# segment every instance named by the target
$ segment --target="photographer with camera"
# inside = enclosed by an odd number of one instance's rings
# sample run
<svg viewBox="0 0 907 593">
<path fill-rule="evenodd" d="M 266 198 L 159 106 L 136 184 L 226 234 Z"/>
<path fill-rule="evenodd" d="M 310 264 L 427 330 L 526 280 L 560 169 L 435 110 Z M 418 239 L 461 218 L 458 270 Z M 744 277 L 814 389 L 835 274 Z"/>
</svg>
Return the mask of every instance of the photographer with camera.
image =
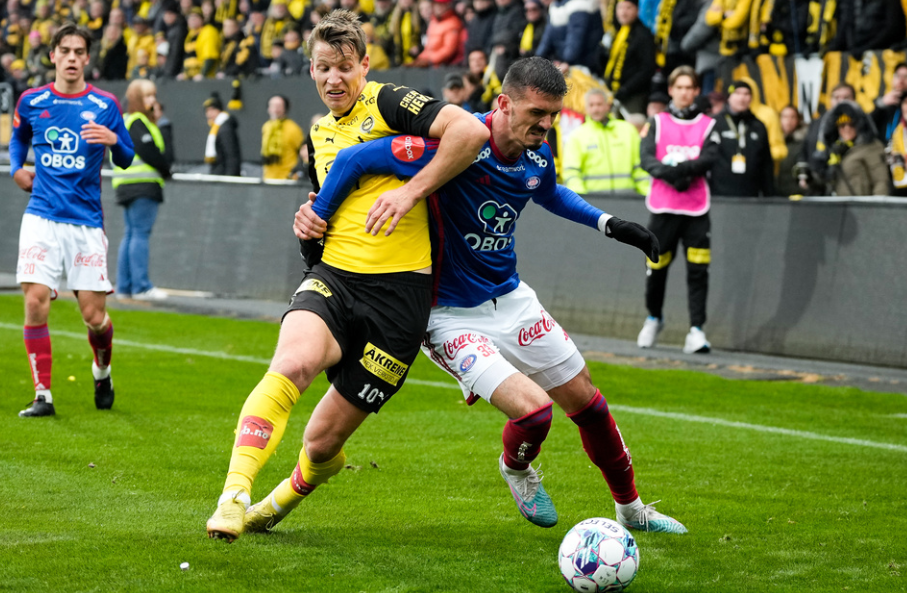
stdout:
<svg viewBox="0 0 907 593">
<path fill-rule="evenodd" d="M 262 127 L 262 142 L 261 153 L 263 169 L 262 176 L 264 180 L 273 179 L 285 180 L 289 178 L 293 169 L 297 164 L 299 151 L 305 140 L 304 135 L 300 127 L 286 116 L 290 108 L 289 100 L 280 94 L 270 97 L 268 104 L 268 111 L 269 119 Z"/>
<path fill-rule="evenodd" d="M 836 195 L 849 196 L 889 195 L 889 176 L 884 146 L 876 137 L 875 127 L 870 119 L 857 104 L 848 101 L 839 103 L 829 114 L 825 121 L 823 132 L 827 143 L 827 168 L 826 173 L 827 189 Z"/>
</svg>

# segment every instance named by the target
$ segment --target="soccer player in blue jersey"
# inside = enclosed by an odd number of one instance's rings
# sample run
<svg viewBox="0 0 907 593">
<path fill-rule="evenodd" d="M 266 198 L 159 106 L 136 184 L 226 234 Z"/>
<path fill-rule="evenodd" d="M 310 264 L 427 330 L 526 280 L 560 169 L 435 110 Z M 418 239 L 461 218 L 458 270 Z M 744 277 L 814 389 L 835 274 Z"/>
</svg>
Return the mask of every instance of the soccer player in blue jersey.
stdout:
<svg viewBox="0 0 907 593">
<path fill-rule="evenodd" d="M 23 93 L 16 107 L 10 149 L 11 173 L 16 184 L 31 195 L 20 228 L 17 282 L 21 283 L 25 302 L 24 340 L 34 382 L 35 398 L 29 407 L 18 414 L 22 417 L 54 416 L 55 410 L 51 393 L 51 343 L 47 323 L 51 301 L 55 296 L 62 274 L 66 275 L 68 287 L 75 292 L 94 356 L 92 368 L 95 388 L 95 404 L 98 409 L 112 408 L 114 392 L 110 371 L 113 327 L 106 310 L 106 296 L 112 289 L 107 270 L 107 246 L 100 195 L 100 172 L 106 148 L 110 147 L 113 163 L 125 169 L 133 161 L 134 149 L 115 97 L 85 82 L 84 71 L 88 63 L 92 37 L 88 31 L 71 23 L 62 26 L 53 37 L 50 55 L 56 70 L 55 82 Z M 23 168 L 30 144 L 34 150 L 34 171 Z"/>
<path fill-rule="evenodd" d="M 553 156 L 544 139 L 562 105 L 567 89 L 563 76 L 549 61 L 536 57 L 515 62 L 505 77 L 498 110 L 477 117 L 490 129 L 490 138 L 473 164 L 429 198 L 434 233 L 436 297 L 422 349 L 439 366 L 456 378 L 469 401 L 482 397 L 507 415 L 499 467 L 522 514 L 533 523 L 547 528 L 557 523 L 557 512 L 530 463 L 536 458 L 552 424 L 552 398 L 578 427 L 586 454 L 602 472 L 615 500 L 618 521 L 629 528 L 685 534 L 685 526 L 642 502 L 636 490 L 631 457 L 601 392 L 593 385 L 590 374 L 574 342 L 540 304 L 533 290 L 518 278 L 513 240 L 516 221 L 530 199 L 557 215 L 599 230 L 614 239 L 638 247 L 655 262 L 658 257 L 658 241 L 645 227 L 606 214 L 556 182 Z M 301 240 L 330 236 L 332 213 L 361 175 L 379 173 L 412 176 L 431 159 L 437 143 L 419 137 L 399 136 L 370 141 L 341 151 L 316 199 L 299 209 L 294 228 Z M 290 511 L 276 508 L 269 497 L 248 509 L 245 528 L 250 531 L 269 528 Z"/>
</svg>

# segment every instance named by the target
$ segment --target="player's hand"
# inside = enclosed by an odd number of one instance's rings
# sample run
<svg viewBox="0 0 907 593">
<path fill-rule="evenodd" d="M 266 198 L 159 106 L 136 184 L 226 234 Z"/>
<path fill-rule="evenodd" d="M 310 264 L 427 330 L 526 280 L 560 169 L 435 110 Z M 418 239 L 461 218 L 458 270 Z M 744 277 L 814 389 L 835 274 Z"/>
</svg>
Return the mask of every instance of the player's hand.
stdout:
<svg viewBox="0 0 907 593">
<path fill-rule="evenodd" d="M 623 220 L 612 216 L 606 223 L 606 235 L 615 239 L 620 242 L 636 247 L 645 253 L 648 258 L 654 263 L 659 262 L 659 253 L 660 247 L 657 239 L 653 233 L 645 227 L 637 223 Z"/>
<path fill-rule="evenodd" d="M 102 144 L 106 146 L 113 146 L 117 144 L 118 138 L 116 134 L 106 127 L 92 121 L 83 125 L 80 134 L 81 138 L 89 144 Z"/>
<path fill-rule="evenodd" d="M 33 181 L 35 177 L 35 172 L 21 168 L 13 175 L 14 182 L 25 192 L 30 193 L 33 187 Z"/>
<path fill-rule="evenodd" d="M 314 192 L 309 192 L 309 201 L 301 205 L 295 216 L 293 228 L 297 238 L 305 240 L 322 238 L 324 233 L 327 229 L 327 223 L 316 214 L 312 210 L 313 203 L 317 196 Z"/>
<path fill-rule="evenodd" d="M 411 196 L 408 188 L 405 185 L 396 189 L 385 192 L 377 199 L 369 211 L 367 217 L 365 231 L 376 236 L 383 226 L 389 222 L 387 229 L 384 234 L 388 236 L 393 232 L 399 222 L 415 205 L 419 200 L 419 198 Z"/>
</svg>

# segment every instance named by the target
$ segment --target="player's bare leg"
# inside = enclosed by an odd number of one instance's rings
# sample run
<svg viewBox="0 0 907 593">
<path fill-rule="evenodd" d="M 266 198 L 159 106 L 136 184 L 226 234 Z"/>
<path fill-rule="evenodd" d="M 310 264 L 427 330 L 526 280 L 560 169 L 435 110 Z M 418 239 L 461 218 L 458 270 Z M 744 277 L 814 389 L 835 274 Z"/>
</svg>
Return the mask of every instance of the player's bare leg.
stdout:
<svg viewBox="0 0 907 593">
<path fill-rule="evenodd" d="M 112 356 L 112 341 L 114 329 L 106 310 L 106 293 L 102 292 L 81 290 L 76 292 L 77 297 L 84 323 L 88 329 L 88 339 L 93 351 L 94 356 L 92 371 L 95 389 L 95 404 L 97 409 L 106 410 L 112 407 L 114 399 L 114 392 L 110 369 L 110 363 Z"/>
<path fill-rule="evenodd" d="M 282 520 L 319 486 L 341 471 L 346 461 L 342 446 L 368 416 L 368 413 L 354 406 L 332 386 L 317 405 L 307 425 L 303 439 L 304 445 L 299 457 L 299 461 L 291 477 L 283 481 L 269 495 L 246 511 L 243 530 L 247 532 L 266 532 Z"/>
<path fill-rule="evenodd" d="M 52 363 L 51 342 L 47 323 L 50 309 L 52 290 L 43 284 L 23 283 L 22 288 L 24 297 L 25 317 L 23 334 L 25 346 L 34 382 L 35 397 L 29 407 L 19 412 L 19 417 L 38 417 L 56 415 L 51 392 L 51 379 Z"/>
<path fill-rule="evenodd" d="M 686 528 L 674 519 L 655 511 L 653 505 L 643 505 L 635 487 L 635 478 L 630 453 L 600 391 L 592 383 L 587 366 L 578 375 L 563 385 L 549 390 L 548 394 L 567 414 L 570 419 L 578 426 L 584 448 L 591 461 L 600 469 L 610 488 L 615 501 L 618 521 L 625 526 L 635 529 L 676 533 L 686 533 Z"/>
<path fill-rule="evenodd" d="M 307 311 L 290 311 L 284 318 L 280 331 L 277 347 L 268 372 L 250 394 L 242 409 L 237 427 L 235 443 L 223 492 L 218 501 L 218 509 L 206 524 L 209 537 L 234 541 L 242 532 L 246 509 L 251 503 L 251 489 L 256 476 L 280 442 L 291 411 L 300 395 L 323 370 L 339 362 L 342 355 L 340 348 L 327 326 L 319 316 Z"/>
<path fill-rule="evenodd" d="M 550 429 L 552 416 L 552 402 L 546 393 L 535 383 L 523 374 L 516 372 L 505 379 L 493 392 L 489 401 L 509 418 L 502 435 L 504 450 L 499 460 L 499 469 L 508 486 L 521 514 L 534 524 L 544 527 L 553 527 L 557 522 L 557 513 L 551 500 L 541 483 L 541 477 L 530 464 L 537 457 Z"/>
</svg>

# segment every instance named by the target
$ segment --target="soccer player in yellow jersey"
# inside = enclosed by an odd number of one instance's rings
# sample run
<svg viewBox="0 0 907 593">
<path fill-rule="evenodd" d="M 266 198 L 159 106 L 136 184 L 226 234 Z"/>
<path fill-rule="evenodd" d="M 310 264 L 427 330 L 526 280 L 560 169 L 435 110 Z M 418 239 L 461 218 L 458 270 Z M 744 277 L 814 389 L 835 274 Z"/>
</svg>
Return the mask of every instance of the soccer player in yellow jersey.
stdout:
<svg viewBox="0 0 907 593">
<path fill-rule="evenodd" d="M 268 372 L 247 399 L 240 414 L 227 479 L 215 513 L 207 522 L 208 536 L 232 542 L 244 531 L 265 531 L 344 466 L 343 445 L 370 413 L 375 413 L 402 387 L 427 325 L 431 302 L 431 253 L 425 197 L 468 167 L 489 137 L 488 129 L 469 113 L 408 88 L 365 81 L 369 68 L 365 36 L 354 13 L 338 9 L 325 17 L 314 29 L 307 44 L 312 60 L 311 73 L 322 101 L 332 111 L 311 128 L 316 186 L 325 178 L 339 149 L 376 138 L 404 133 L 441 139 L 433 162 L 405 184 L 394 176 L 365 176 L 332 218 L 325 236 L 323 257 L 304 278 L 283 319 L 276 350 Z M 314 378 L 324 370 L 332 384 L 315 408 L 305 431 L 296 471 L 261 502 L 250 509 L 252 482 L 279 442 L 292 407 Z M 400 150 L 414 150 L 401 144 Z"/>
</svg>

